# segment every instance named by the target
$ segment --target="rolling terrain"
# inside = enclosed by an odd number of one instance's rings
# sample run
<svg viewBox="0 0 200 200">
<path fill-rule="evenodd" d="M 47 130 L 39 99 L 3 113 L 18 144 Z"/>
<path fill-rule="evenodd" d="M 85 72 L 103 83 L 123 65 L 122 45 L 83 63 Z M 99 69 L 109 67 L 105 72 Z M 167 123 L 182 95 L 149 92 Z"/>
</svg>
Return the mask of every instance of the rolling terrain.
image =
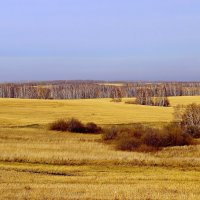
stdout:
<svg viewBox="0 0 200 200">
<path fill-rule="evenodd" d="M 16 99 L 0 99 L 0 199 L 200 199 L 200 145 L 166 148 L 160 151 L 147 153 L 116 151 L 112 146 L 101 143 L 101 135 L 69 133 L 64 133 L 48 130 L 47 124 L 57 119 L 74 117 L 79 119 L 85 123 L 92 121 L 102 126 L 117 124 L 121 125 L 141 122 L 153 126 L 160 126 L 173 120 L 173 107 L 179 104 L 200 103 L 200 96 L 194 96 L 192 97 L 169 97 L 171 107 L 168 108 L 125 104 L 126 99 L 119 103 L 110 102 L 110 99 L 68 100 L 38 100 Z"/>
<path fill-rule="evenodd" d="M 164 108 L 164 107 L 143 106 L 139 105 L 132 105 L 123 103 L 128 99 L 123 99 L 123 102 L 117 103 L 110 102 L 110 99 L 98 99 L 64 100 L 41 100 L 19 99 L 0 99 L 0 119 L 1 127 L 18 126 L 45 125 L 50 122 L 56 119 L 74 117 L 79 119 L 84 122 L 88 122 L 91 121 L 101 125 L 108 124 L 126 124 L 142 122 L 143 123 L 155 123 L 170 122 L 173 118 L 173 107 L 179 104 L 183 104 L 186 105 L 193 102 L 200 103 L 200 96 L 195 96 L 193 97 L 170 97 L 171 107 Z"/>
</svg>

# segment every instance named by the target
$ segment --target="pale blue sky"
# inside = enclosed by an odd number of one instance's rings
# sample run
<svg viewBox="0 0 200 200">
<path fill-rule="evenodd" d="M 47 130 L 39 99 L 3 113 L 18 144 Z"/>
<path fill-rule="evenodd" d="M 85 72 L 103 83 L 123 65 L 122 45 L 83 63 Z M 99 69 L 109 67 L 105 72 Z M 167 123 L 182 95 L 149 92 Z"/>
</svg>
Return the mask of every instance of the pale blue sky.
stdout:
<svg viewBox="0 0 200 200">
<path fill-rule="evenodd" d="M 173 80 L 200 81 L 200 0 L 194 0 L 91 0 L 0 0 L 0 81 L 39 80 L 76 79 L 122 80 Z"/>
</svg>

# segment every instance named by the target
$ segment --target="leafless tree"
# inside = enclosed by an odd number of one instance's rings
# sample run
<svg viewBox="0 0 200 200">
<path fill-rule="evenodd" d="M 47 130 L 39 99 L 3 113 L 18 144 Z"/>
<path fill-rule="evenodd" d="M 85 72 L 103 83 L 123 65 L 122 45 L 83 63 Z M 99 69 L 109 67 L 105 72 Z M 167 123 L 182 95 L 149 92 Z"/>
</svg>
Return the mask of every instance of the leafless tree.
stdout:
<svg viewBox="0 0 200 200">
<path fill-rule="evenodd" d="M 200 136 L 200 105 L 193 103 L 194 104 L 187 105 L 184 112 L 183 113 L 181 119 L 181 125 L 184 130 L 189 134 L 194 137 L 199 138 Z"/>
</svg>

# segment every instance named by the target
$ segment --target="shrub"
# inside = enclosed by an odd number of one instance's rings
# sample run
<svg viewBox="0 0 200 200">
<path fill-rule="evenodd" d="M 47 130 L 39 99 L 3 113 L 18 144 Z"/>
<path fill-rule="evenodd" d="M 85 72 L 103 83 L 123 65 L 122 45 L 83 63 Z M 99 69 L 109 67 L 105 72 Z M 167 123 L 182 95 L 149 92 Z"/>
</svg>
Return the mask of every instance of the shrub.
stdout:
<svg viewBox="0 0 200 200">
<path fill-rule="evenodd" d="M 49 125 L 49 129 L 52 130 L 63 131 L 67 131 L 68 129 L 68 125 L 66 120 L 62 119 L 58 120 L 57 120 Z"/>
<path fill-rule="evenodd" d="M 190 135 L 185 133 L 181 128 L 181 127 L 174 124 L 170 124 L 162 129 L 150 128 L 148 128 L 142 125 L 137 125 L 131 128 L 114 128 L 105 130 L 103 137 L 104 140 L 111 140 L 115 144 L 117 149 L 122 150 L 133 151 L 150 151 L 157 150 L 164 147 L 176 146 L 180 146 L 193 144 L 193 140 L 191 136 Z"/>
<path fill-rule="evenodd" d="M 186 133 L 187 133 L 193 137 L 194 138 L 200 138 L 200 127 L 193 125 L 195 126 L 186 126 L 185 129 Z"/>
<path fill-rule="evenodd" d="M 163 135 L 165 138 L 163 146 L 180 146 L 193 144 L 193 141 L 192 136 L 185 132 L 184 131 L 180 125 L 176 123 L 172 123 L 167 126 L 164 127 L 163 131 Z"/>
<path fill-rule="evenodd" d="M 130 151 L 138 149 L 141 145 L 141 140 L 137 138 L 133 137 L 130 138 L 126 135 L 125 137 L 121 137 L 119 140 L 118 139 L 116 143 L 117 149 L 122 150 L 126 150 Z"/>
<path fill-rule="evenodd" d="M 89 123 L 87 123 L 85 127 L 85 132 L 90 133 L 100 133 L 101 131 L 101 127 L 97 126 L 95 123 L 91 122 Z"/>
<path fill-rule="evenodd" d="M 95 123 L 91 122 L 85 125 L 81 122 L 78 120 L 74 118 L 70 118 L 72 119 L 66 120 L 61 119 L 54 122 L 49 125 L 49 129 L 52 130 L 62 131 L 66 131 L 78 133 L 99 133 L 101 131 L 101 127 L 97 126 Z"/>
<path fill-rule="evenodd" d="M 141 141 L 142 139 L 142 143 L 148 146 L 153 146 L 151 147 L 160 148 L 158 147 L 162 146 L 161 144 L 163 137 L 161 140 L 161 135 L 159 129 L 158 129 L 149 128 L 144 131 Z"/>
<path fill-rule="evenodd" d="M 181 128 L 181 127 L 176 124 L 171 124 L 161 129 L 163 130 L 155 129 L 150 129 L 148 128 L 145 133 L 143 138 L 144 142 L 143 143 L 149 146 L 155 147 L 156 148 L 174 146 L 180 146 L 189 145 L 193 143 L 192 141 L 192 137 L 188 134 L 185 133 Z"/>
<path fill-rule="evenodd" d="M 85 128 L 83 124 L 78 120 L 74 118 L 72 118 L 68 120 L 67 123 L 68 128 L 66 129 L 70 132 L 83 133 L 85 132 Z"/>
</svg>

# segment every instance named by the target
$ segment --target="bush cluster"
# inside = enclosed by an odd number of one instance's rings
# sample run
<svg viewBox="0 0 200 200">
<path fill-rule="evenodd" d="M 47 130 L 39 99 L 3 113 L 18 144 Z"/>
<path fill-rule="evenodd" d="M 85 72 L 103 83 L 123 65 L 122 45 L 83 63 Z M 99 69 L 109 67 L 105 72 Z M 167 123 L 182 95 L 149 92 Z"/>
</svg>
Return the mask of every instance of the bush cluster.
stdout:
<svg viewBox="0 0 200 200">
<path fill-rule="evenodd" d="M 63 131 L 65 132 L 66 131 L 77 133 L 100 133 L 101 129 L 102 128 L 96 125 L 96 124 L 92 122 L 88 123 L 85 125 L 81 122 L 78 120 L 74 118 L 72 118 L 67 120 L 61 119 L 56 121 L 50 124 L 49 127 L 50 130 Z"/>
<path fill-rule="evenodd" d="M 189 145 L 193 144 L 193 140 L 191 136 L 183 131 L 180 126 L 175 125 L 171 124 L 163 128 L 164 129 L 148 128 L 140 124 L 130 128 L 122 128 L 112 127 L 103 131 L 103 140 L 106 141 L 111 141 L 115 144 L 116 148 L 120 150 L 135 151 L 146 151 L 157 150 L 164 147 Z"/>
</svg>

